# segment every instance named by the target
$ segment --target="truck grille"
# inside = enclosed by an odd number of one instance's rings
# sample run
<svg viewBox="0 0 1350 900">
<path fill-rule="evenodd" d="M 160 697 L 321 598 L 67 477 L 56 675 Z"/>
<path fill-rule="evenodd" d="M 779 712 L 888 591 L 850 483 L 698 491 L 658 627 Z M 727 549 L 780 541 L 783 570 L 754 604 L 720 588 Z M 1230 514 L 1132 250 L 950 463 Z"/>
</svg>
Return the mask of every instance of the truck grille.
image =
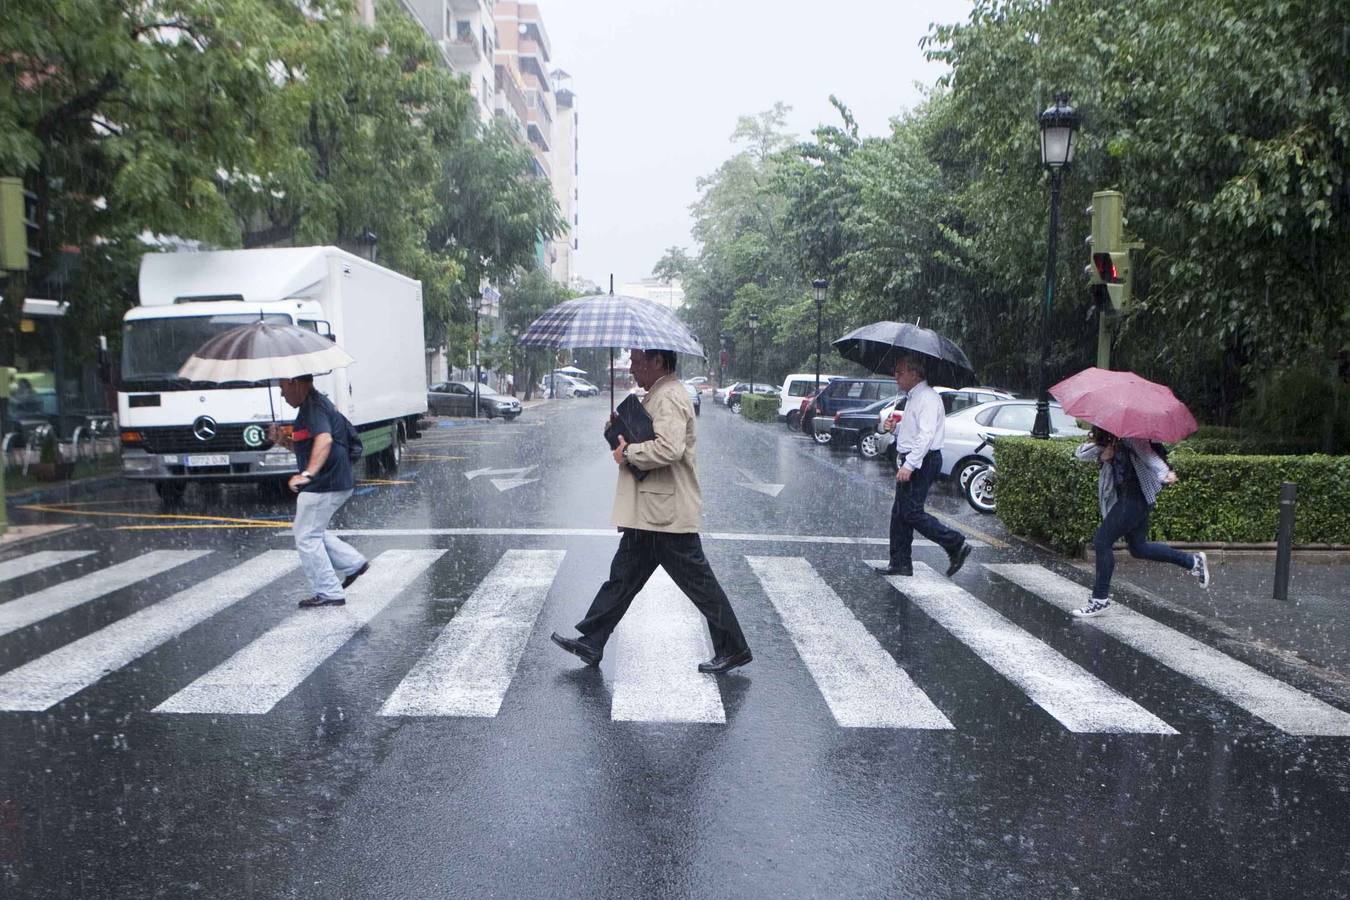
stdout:
<svg viewBox="0 0 1350 900">
<path fill-rule="evenodd" d="M 157 454 L 220 453 L 266 450 L 273 445 L 264 437 L 260 444 L 252 447 L 244 441 L 244 430 L 252 426 L 248 424 L 222 424 L 217 426 L 217 433 L 213 438 L 204 441 L 197 438 L 191 426 L 178 426 L 135 429 L 142 435 L 142 446 L 146 451 Z"/>
</svg>

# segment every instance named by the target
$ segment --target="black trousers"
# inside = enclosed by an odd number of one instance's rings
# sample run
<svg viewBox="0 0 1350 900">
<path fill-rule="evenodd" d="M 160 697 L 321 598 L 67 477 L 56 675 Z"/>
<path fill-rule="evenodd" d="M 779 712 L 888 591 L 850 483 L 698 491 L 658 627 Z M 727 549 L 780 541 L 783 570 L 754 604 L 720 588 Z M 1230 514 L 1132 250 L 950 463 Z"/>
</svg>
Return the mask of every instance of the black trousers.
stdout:
<svg viewBox="0 0 1350 900">
<path fill-rule="evenodd" d="M 912 539 L 915 531 L 938 544 L 950 553 L 959 548 L 966 540 L 962 534 L 944 525 L 924 509 L 928 492 L 940 473 L 941 451 L 930 451 L 925 457 L 922 466 L 914 471 L 909 482 L 896 482 L 896 495 L 891 514 L 889 539 L 890 561 L 891 566 L 911 565 Z"/>
<path fill-rule="evenodd" d="M 583 620 L 576 626 L 583 642 L 601 650 L 630 605 L 659 565 L 664 568 L 674 582 L 691 600 L 706 619 L 715 655 L 720 656 L 746 651 L 748 646 L 731 605 L 703 553 L 698 533 L 670 533 L 633 529 L 622 529 L 622 538 L 612 561 L 609 579 L 600 588 Z"/>
</svg>

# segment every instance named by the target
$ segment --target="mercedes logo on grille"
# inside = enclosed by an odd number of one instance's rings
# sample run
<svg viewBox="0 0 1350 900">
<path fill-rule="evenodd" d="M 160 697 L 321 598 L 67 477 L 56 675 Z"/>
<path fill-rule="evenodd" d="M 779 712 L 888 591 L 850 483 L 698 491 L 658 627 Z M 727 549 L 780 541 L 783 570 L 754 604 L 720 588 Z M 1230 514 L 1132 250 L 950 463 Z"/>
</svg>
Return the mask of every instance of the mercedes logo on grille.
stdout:
<svg viewBox="0 0 1350 900">
<path fill-rule="evenodd" d="M 204 442 L 213 439 L 217 433 L 217 424 L 214 419 L 208 416 L 201 416 L 195 420 L 192 427 L 193 433 L 197 439 Z"/>
</svg>

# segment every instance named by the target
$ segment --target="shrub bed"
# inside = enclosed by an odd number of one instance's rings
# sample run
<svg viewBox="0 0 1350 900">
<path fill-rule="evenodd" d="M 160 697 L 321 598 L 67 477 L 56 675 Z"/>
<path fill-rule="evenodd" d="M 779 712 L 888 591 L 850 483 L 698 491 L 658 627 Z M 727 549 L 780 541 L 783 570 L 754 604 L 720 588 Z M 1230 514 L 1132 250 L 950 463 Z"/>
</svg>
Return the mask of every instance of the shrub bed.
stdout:
<svg viewBox="0 0 1350 900">
<path fill-rule="evenodd" d="M 1291 456 L 1210 455 L 1193 452 L 1173 452 L 1169 462 L 1178 475 L 1178 483 L 1163 490 L 1151 518 L 1150 538 L 1161 541 L 1262 543 L 1276 540 L 1280 483 L 1288 481 L 1299 485 L 1294 542 L 1350 544 L 1350 457 L 1317 455 Z M 1100 520 L 1097 499 L 1097 465 L 1073 459 L 1078 440 L 1039 441 L 1031 438 L 1001 438 L 996 447 L 998 516 L 1010 530 L 1067 553 L 1077 553 L 1089 541 Z"/>
<path fill-rule="evenodd" d="M 777 396 L 745 394 L 741 396 L 742 410 L 741 414 L 749 421 L 762 422 L 776 422 L 780 401 Z"/>
</svg>

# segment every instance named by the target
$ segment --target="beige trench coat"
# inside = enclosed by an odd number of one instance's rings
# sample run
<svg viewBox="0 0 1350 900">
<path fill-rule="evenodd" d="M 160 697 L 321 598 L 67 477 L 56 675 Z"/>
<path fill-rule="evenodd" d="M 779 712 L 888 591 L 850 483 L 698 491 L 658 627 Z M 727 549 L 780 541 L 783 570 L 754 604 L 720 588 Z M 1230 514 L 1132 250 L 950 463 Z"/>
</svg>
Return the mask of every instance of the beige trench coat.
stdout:
<svg viewBox="0 0 1350 900">
<path fill-rule="evenodd" d="M 667 375 L 655 384 L 642 403 L 653 421 L 656 439 L 628 446 L 628 460 L 634 466 L 649 473 L 640 483 L 626 466 L 620 466 L 611 522 L 617 527 L 674 533 L 698 532 L 701 527 L 701 491 L 696 472 L 694 411 L 685 387 L 674 375 Z"/>
</svg>

